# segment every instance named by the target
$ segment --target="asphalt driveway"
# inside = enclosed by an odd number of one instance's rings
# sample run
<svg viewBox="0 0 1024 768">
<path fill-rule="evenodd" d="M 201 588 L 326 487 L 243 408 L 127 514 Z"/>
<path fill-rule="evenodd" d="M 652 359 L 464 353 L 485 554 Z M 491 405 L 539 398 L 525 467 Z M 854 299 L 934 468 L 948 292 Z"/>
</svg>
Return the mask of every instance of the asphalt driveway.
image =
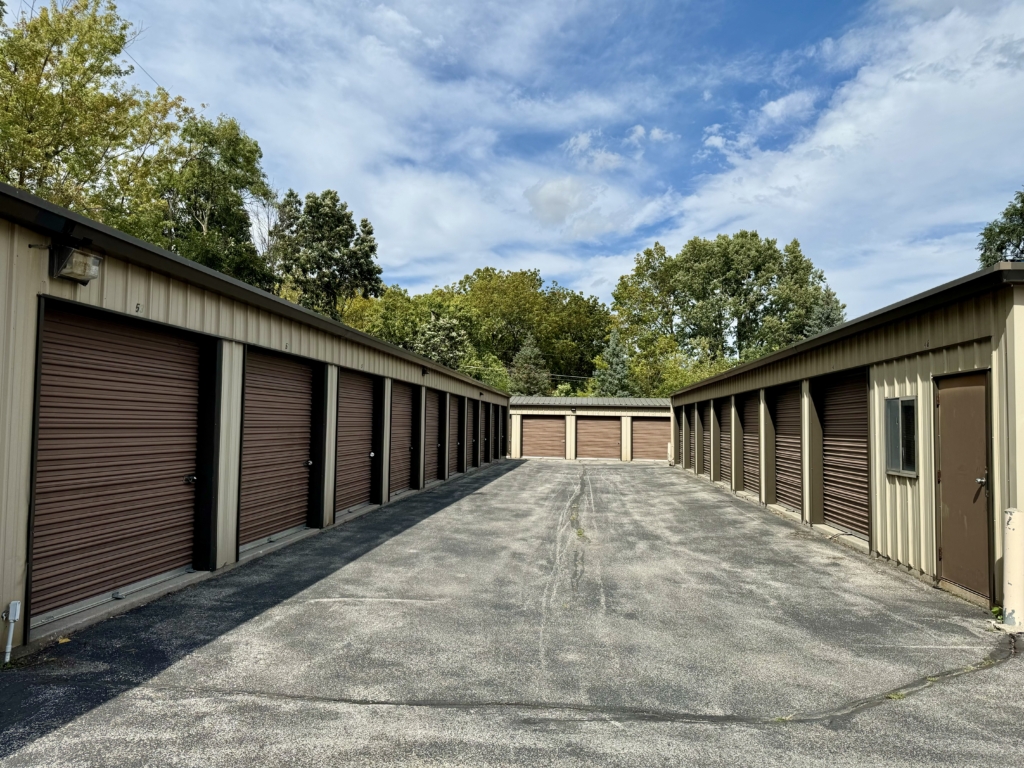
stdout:
<svg viewBox="0 0 1024 768">
<path fill-rule="evenodd" d="M 986 612 L 666 466 L 509 461 L 411 498 L 73 635 L 0 675 L 0 765 L 44 766 L 473 765 L 893 765 L 1005 765 L 1024 745 L 1024 663 L 988 625 Z"/>
</svg>

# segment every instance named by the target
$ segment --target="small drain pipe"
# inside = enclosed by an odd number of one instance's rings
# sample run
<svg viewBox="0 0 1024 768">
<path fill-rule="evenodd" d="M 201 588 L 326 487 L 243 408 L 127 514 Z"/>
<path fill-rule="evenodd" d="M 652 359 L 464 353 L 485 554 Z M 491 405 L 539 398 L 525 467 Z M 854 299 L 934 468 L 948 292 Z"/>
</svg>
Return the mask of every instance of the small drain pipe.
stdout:
<svg viewBox="0 0 1024 768">
<path fill-rule="evenodd" d="M 21 602 L 12 600 L 7 611 L 3 612 L 2 617 L 8 624 L 8 629 L 6 646 L 4 660 L 4 664 L 10 663 L 13 641 L 14 628 L 15 624 L 20 618 Z"/>
<path fill-rule="evenodd" d="M 1003 624 L 1024 628 L 1024 513 L 1014 508 L 1009 508 L 1004 511 L 1003 562 L 1004 587 L 1003 592 Z"/>
</svg>

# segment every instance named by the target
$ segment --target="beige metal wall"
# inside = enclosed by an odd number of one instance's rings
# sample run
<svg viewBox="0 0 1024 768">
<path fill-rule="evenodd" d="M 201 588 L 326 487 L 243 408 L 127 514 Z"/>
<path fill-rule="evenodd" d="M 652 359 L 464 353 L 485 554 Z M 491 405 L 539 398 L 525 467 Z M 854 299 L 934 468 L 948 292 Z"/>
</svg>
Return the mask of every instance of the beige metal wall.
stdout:
<svg viewBox="0 0 1024 768">
<path fill-rule="evenodd" d="M 242 393 L 244 370 L 244 345 L 229 341 L 221 341 L 222 368 L 219 461 L 218 472 L 217 519 L 217 544 L 216 567 L 219 568 L 236 561 L 240 468 L 242 412 Z"/>
<path fill-rule="evenodd" d="M 241 416 L 241 367 L 243 344 L 256 345 L 386 377 L 390 393 L 390 378 L 507 406 L 508 397 L 430 368 L 424 376 L 421 365 L 166 277 L 113 258 L 105 258 L 100 277 L 86 286 L 48 277 L 48 252 L 45 247 L 49 239 L 0 219 L 0 603 L 5 607 L 12 600 L 23 600 L 25 590 L 36 351 L 39 295 L 50 296 L 223 338 L 224 366 L 220 470 L 222 481 L 218 497 L 217 566 L 234 561 L 234 531 L 237 502 L 238 433 Z M 387 439 L 385 442 L 383 487 L 387 487 Z"/>
</svg>

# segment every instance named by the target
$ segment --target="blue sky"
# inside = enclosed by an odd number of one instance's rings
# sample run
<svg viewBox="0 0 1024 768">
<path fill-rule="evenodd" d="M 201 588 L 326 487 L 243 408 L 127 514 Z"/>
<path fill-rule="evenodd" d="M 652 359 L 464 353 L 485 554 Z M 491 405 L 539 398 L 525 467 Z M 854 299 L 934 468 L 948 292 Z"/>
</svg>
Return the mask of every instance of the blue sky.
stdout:
<svg viewBox="0 0 1024 768">
<path fill-rule="evenodd" d="M 609 299 L 618 276 L 630 270 L 634 254 L 658 239 L 674 253 L 692 236 L 751 229 L 784 242 L 797 237 L 855 316 L 975 269 L 977 233 L 1024 184 L 1024 3 L 899 0 L 860 3 L 715 1 L 700 2 L 486 2 L 482 0 L 369 2 L 148 0 L 119 3 L 120 12 L 145 30 L 129 51 L 156 81 L 212 114 L 232 114 L 260 142 L 273 184 L 303 192 L 333 188 L 376 227 L 385 279 L 416 291 L 453 281 L 476 267 L 539 268 L 545 278 Z"/>
</svg>

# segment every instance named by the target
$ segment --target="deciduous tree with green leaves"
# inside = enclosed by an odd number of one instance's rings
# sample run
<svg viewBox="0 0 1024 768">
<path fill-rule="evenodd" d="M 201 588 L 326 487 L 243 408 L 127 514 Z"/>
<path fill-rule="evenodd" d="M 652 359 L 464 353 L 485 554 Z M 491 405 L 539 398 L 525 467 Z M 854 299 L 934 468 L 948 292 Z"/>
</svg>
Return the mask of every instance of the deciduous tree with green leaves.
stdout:
<svg viewBox="0 0 1024 768">
<path fill-rule="evenodd" d="M 979 262 L 982 267 L 989 267 L 1001 261 L 1024 261 L 1024 189 L 1017 192 L 1000 217 L 986 225 L 980 234 L 978 249 L 980 251 Z"/>
</svg>

